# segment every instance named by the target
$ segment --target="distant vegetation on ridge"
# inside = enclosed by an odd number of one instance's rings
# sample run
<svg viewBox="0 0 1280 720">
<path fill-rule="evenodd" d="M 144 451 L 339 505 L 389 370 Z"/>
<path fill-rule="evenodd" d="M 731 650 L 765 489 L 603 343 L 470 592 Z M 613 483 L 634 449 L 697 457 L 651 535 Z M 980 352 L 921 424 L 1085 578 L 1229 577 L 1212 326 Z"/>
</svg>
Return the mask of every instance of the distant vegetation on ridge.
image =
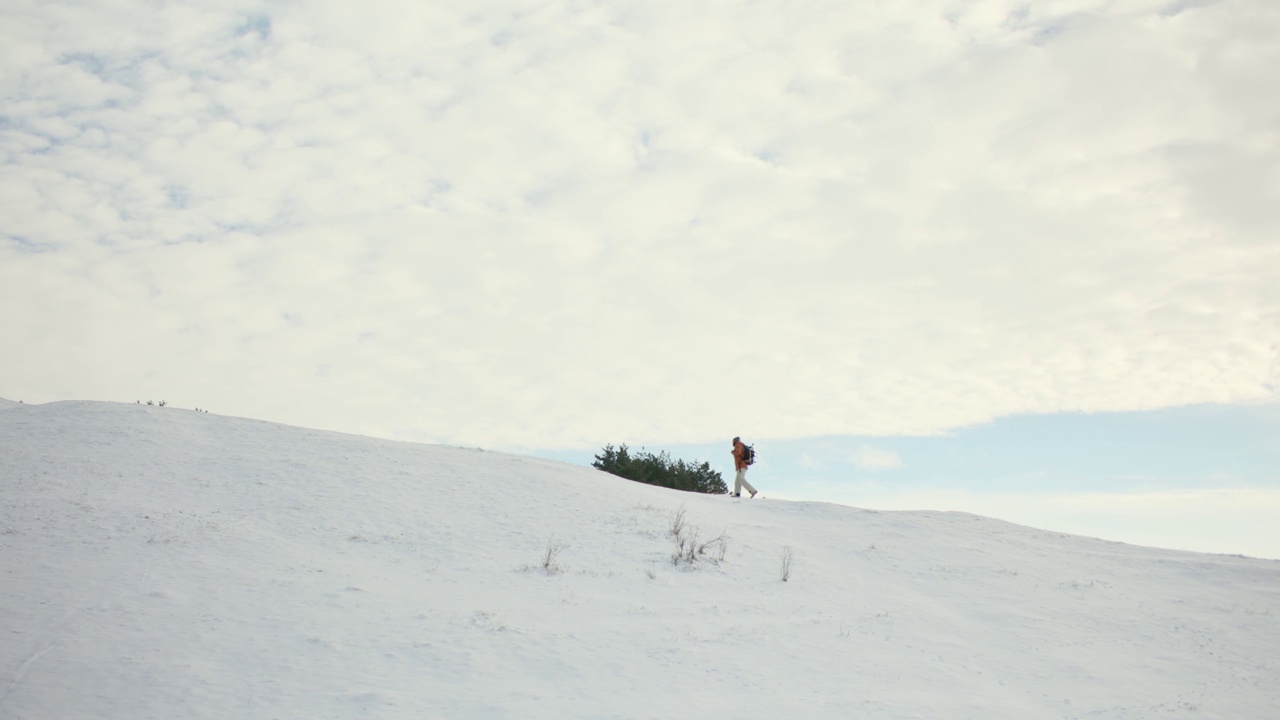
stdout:
<svg viewBox="0 0 1280 720">
<path fill-rule="evenodd" d="M 594 467 L 617 476 L 649 484 L 686 491 L 714 494 L 723 494 L 728 492 L 727 486 L 719 472 L 712 469 L 707 461 L 696 465 L 679 459 L 673 460 L 665 451 L 656 455 L 642 451 L 633 455 L 626 444 L 616 447 L 607 444 L 600 454 L 595 455 Z"/>
</svg>

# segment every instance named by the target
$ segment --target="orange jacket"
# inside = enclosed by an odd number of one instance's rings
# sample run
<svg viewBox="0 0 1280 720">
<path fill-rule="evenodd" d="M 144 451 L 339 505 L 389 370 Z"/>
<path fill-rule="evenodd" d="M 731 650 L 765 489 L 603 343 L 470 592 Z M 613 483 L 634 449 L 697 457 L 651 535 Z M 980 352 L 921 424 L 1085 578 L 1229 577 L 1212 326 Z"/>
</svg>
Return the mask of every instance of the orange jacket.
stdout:
<svg viewBox="0 0 1280 720">
<path fill-rule="evenodd" d="M 740 441 L 735 441 L 733 447 L 732 453 L 735 463 L 735 471 L 745 469 L 748 467 L 744 461 L 745 445 Z"/>
</svg>

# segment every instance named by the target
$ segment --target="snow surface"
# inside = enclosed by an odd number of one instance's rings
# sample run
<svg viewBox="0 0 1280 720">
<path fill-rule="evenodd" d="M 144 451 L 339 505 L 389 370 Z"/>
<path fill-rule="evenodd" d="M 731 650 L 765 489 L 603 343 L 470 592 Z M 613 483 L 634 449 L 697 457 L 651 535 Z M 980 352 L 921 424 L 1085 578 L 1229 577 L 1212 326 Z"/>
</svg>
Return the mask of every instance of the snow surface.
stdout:
<svg viewBox="0 0 1280 720">
<path fill-rule="evenodd" d="M 1280 695 L 1280 562 L 1150 549 L 1036 530 L 966 514 L 875 512 L 835 505 L 687 494 L 625 481 L 589 468 L 477 450 L 392 442 L 169 408 L 89 402 L 5 406 L 0 428 L 0 717 L 15 720 L 95 718 L 791 718 L 1276 718 Z M 714 548 L 691 564 L 673 564 L 672 520 L 681 510 L 703 540 L 727 535 L 723 561 Z M 788 582 L 781 581 L 784 548 L 795 557 Z"/>
</svg>

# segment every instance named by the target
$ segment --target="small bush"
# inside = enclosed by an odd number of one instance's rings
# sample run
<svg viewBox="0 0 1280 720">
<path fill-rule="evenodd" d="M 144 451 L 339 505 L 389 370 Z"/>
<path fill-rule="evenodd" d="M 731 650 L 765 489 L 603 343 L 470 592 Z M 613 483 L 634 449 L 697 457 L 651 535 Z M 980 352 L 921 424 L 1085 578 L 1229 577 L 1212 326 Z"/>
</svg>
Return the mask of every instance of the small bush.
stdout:
<svg viewBox="0 0 1280 720">
<path fill-rule="evenodd" d="M 543 556 L 541 567 L 547 574 L 557 574 L 564 570 L 555 562 L 561 552 L 569 547 L 566 543 L 558 541 L 554 536 L 548 540 Z"/>
<path fill-rule="evenodd" d="M 593 467 L 623 478 L 645 483 L 679 490 L 712 494 L 723 494 L 729 491 L 719 471 L 712 470 L 708 462 L 696 464 L 677 459 L 673 460 L 666 452 L 655 454 L 643 452 L 632 454 L 626 444 L 616 447 L 607 444 L 600 454 L 596 455 Z"/>
<path fill-rule="evenodd" d="M 669 532 L 673 538 L 679 538 L 684 534 L 685 524 L 685 509 L 682 507 L 672 514 L 669 520 Z"/>
<path fill-rule="evenodd" d="M 669 531 L 674 543 L 674 548 L 671 558 L 672 565 L 677 566 L 684 564 L 692 566 L 702 560 L 709 560 L 715 563 L 723 562 L 726 554 L 728 541 L 728 535 L 722 531 L 720 535 L 709 540 L 700 540 L 700 530 L 687 524 L 685 520 L 685 511 L 683 507 L 671 515 L 669 522 Z"/>
<path fill-rule="evenodd" d="M 790 546 L 784 546 L 780 555 L 781 570 L 780 574 L 782 582 L 787 582 L 791 576 L 794 554 Z"/>
<path fill-rule="evenodd" d="M 720 535 L 707 541 L 701 543 L 698 547 L 698 554 L 720 562 L 724 560 L 727 550 L 728 536 L 723 530 Z"/>
</svg>

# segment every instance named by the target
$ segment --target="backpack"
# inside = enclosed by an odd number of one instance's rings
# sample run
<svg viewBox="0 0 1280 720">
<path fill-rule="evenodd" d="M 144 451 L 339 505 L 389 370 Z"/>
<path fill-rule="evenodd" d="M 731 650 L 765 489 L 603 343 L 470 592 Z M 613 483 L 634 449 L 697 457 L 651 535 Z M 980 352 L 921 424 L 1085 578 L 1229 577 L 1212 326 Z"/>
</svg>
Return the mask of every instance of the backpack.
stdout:
<svg viewBox="0 0 1280 720">
<path fill-rule="evenodd" d="M 754 448 L 753 446 L 744 444 L 744 450 L 742 454 L 742 460 L 745 465 L 749 466 L 754 464 L 756 458 Z"/>
</svg>

